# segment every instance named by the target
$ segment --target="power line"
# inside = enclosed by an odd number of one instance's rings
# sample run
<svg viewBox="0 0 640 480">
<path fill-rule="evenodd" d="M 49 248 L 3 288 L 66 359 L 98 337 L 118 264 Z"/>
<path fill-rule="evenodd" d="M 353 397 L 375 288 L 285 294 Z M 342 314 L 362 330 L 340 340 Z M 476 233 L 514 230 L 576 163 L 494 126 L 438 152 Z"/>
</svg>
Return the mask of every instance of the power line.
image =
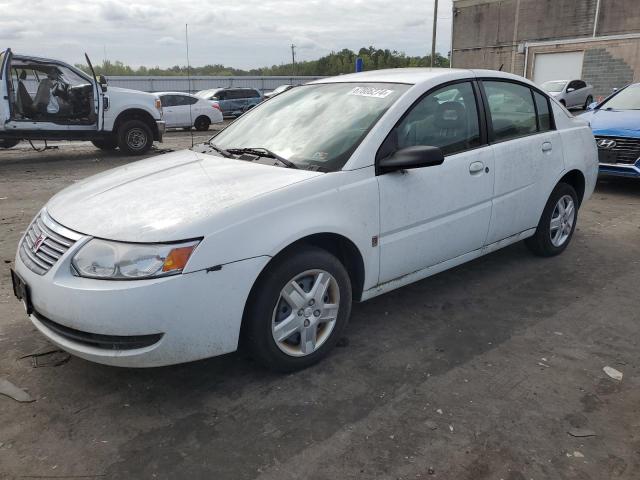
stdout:
<svg viewBox="0 0 640 480">
<path fill-rule="evenodd" d="M 293 44 L 291 44 L 290 47 L 291 47 L 292 59 L 292 76 L 295 76 L 295 65 L 296 67 L 295 60 L 295 50 L 296 46 Z"/>
</svg>

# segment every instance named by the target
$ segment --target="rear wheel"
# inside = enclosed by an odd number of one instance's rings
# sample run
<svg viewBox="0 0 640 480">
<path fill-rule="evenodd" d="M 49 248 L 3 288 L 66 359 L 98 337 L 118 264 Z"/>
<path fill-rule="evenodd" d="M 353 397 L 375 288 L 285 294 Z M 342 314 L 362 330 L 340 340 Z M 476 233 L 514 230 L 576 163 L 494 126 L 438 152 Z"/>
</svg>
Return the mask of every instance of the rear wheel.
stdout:
<svg viewBox="0 0 640 480">
<path fill-rule="evenodd" d="M 205 116 L 200 116 L 195 120 L 194 125 L 195 129 L 198 131 L 206 131 L 209 129 L 210 123 L 211 123 L 209 118 Z"/>
<path fill-rule="evenodd" d="M 576 191 L 571 185 L 564 183 L 559 183 L 553 191 L 548 200 L 534 235 L 524 241 L 534 254 L 547 257 L 557 255 L 563 252 L 570 242 L 577 222 L 578 201 Z"/>
<path fill-rule="evenodd" d="M 593 97 L 590 95 L 589 95 L 586 100 L 585 104 L 584 105 L 584 109 L 585 111 L 592 102 L 593 104 Z"/>
<path fill-rule="evenodd" d="M 152 131 L 146 123 L 140 120 L 133 119 L 126 121 L 119 127 L 117 136 L 118 140 L 118 145 L 121 151 L 128 155 L 140 155 L 145 153 L 151 148 L 153 141 Z"/>
<path fill-rule="evenodd" d="M 274 262 L 260 277 L 253 289 L 246 308 L 243 329 L 244 339 L 251 354 L 267 367 L 275 371 L 286 372 L 303 369 L 321 360 L 333 347 L 346 327 L 350 315 L 352 300 L 351 284 L 347 271 L 339 260 L 327 251 L 314 247 L 305 247 Z"/>
<path fill-rule="evenodd" d="M 106 139 L 93 140 L 92 143 L 94 146 L 102 150 L 110 151 L 115 150 L 118 146 L 117 142 L 115 138 L 104 138 Z"/>
<path fill-rule="evenodd" d="M 20 141 L 19 139 L 0 139 L 0 148 L 8 149 L 13 147 L 17 145 Z"/>
</svg>

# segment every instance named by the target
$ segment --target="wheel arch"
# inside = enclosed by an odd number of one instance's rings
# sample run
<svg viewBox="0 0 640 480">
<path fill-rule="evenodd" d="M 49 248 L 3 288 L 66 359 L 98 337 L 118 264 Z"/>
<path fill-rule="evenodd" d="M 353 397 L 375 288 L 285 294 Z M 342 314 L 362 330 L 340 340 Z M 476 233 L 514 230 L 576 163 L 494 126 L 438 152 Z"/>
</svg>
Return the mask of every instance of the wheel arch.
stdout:
<svg viewBox="0 0 640 480">
<path fill-rule="evenodd" d="M 558 183 L 566 183 L 572 186 L 576 192 L 578 199 L 578 207 L 580 206 L 583 200 L 585 192 L 586 184 L 586 180 L 584 175 L 579 169 L 574 169 L 566 173 L 565 173 Z"/>
<path fill-rule="evenodd" d="M 141 120 L 150 128 L 153 135 L 154 140 L 158 141 L 160 138 L 160 133 L 156 121 L 150 113 L 143 109 L 137 108 L 131 108 L 125 110 L 118 115 L 114 123 L 113 129 L 113 133 L 117 134 L 118 130 L 123 123 L 129 120 Z"/>
</svg>

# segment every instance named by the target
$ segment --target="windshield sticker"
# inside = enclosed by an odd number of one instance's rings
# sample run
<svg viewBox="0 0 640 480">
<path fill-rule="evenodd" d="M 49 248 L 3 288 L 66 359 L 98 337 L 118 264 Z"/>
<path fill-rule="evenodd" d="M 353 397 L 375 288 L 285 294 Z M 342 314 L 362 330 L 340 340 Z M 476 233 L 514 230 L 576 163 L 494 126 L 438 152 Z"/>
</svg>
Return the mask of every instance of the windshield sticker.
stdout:
<svg viewBox="0 0 640 480">
<path fill-rule="evenodd" d="M 379 98 L 384 98 L 393 93 L 393 90 L 385 89 L 370 87 L 356 87 L 348 93 L 350 95 L 354 95 L 359 96 Z"/>
</svg>

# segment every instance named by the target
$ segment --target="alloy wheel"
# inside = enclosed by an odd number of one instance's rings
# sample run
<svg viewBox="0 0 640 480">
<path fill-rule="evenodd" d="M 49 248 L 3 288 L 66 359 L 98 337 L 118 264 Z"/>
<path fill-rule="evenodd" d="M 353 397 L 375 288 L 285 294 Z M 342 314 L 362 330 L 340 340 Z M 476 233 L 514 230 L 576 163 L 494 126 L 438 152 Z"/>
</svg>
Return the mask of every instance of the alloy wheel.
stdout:
<svg viewBox="0 0 640 480">
<path fill-rule="evenodd" d="M 572 231 L 575 220 L 575 205 L 572 197 L 568 195 L 563 195 L 558 201 L 551 215 L 550 228 L 550 235 L 551 243 L 556 247 L 562 246 L 570 236 Z"/>
<path fill-rule="evenodd" d="M 274 341 L 280 350 L 288 355 L 296 357 L 307 356 L 318 350 L 329 338 L 337 322 L 340 300 L 340 293 L 337 281 L 331 274 L 323 270 L 309 270 L 298 275 L 289 281 L 282 289 L 272 316 L 272 333 Z"/>
</svg>

